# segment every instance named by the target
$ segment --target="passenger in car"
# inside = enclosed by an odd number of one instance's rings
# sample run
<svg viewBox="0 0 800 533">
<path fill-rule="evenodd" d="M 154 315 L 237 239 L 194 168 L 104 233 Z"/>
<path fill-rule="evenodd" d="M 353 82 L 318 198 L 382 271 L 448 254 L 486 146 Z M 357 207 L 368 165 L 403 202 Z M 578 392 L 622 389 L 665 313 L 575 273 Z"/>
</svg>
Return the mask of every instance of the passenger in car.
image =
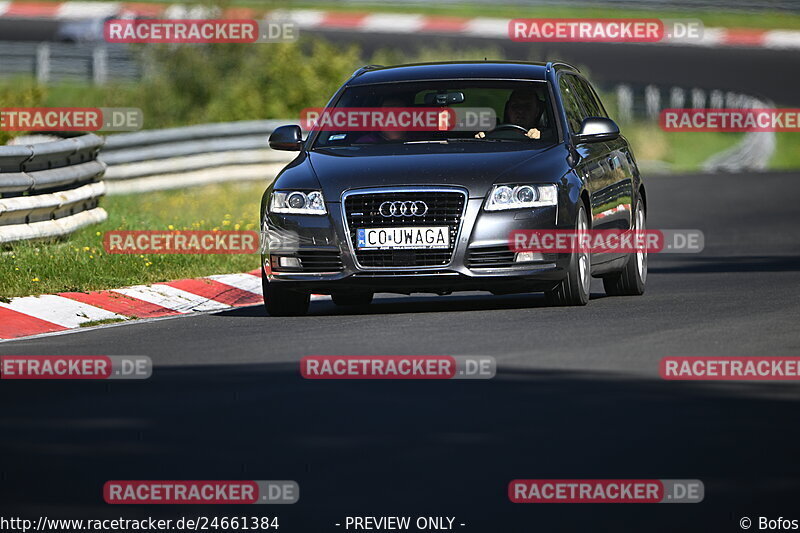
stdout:
<svg viewBox="0 0 800 533">
<path fill-rule="evenodd" d="M 408 133 L 404 131 L 374 131 L 365 134 L 358 138 L 354 143 L 362 143 L 369 144 L 391 142 L 398 142 L 405 141 Z M 403 99 L 399 97 L 388 97 L 382 101 L 381 107 L 407 107 L 408 103 Z"/>
</svg>

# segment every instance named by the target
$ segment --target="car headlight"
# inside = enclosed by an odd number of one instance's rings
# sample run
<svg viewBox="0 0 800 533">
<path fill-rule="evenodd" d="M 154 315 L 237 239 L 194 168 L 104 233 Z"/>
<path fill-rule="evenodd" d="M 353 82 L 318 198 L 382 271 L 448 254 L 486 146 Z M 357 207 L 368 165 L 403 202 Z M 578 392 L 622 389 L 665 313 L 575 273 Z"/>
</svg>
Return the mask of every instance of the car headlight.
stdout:
<svg viewBox="0 0 800 533">
<path fill-rule="evenodd" d="M 557 205 L 557 186 L 552 184 L 548 185 L 536 185 L 522 184 L 520 185 L 495 185 L 490 192 L 488 199 L 485 205 L 485 210 L 492 211 L 526 208 Z"/>
<path fill-rule="evenodd" d="M 302 214 L 323 215 L 327 213 L 322 192 L 318 191 L 307 192 L 299 191 L 274 191 L 271 197 L 270 208 L 270 212 L 292 214 Z"/>
</svg>

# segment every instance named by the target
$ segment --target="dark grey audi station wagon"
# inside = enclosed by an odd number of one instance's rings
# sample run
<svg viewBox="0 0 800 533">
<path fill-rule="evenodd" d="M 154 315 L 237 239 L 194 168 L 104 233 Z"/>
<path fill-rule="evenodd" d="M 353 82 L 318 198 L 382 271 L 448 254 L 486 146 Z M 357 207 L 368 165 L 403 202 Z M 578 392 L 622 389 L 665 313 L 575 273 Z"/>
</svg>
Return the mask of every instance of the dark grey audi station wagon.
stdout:
<svg viewBox="0 0 800 533">
<path fill-rule="evenodd" d="M 449 294 L 454 291 L 487 291 L 497 294 L 544 292 L 551 305 L 583 305 L 588 303 L 591 277 L 600 277 L 608 295 L 640 295 L 644 290 L 647 271 L 647 252 L 597 254 L 579 250 L 566 253 L 517 252 L 510 246 L 509 236 L 515 230 L 644 230 L 647 201 L 645 190 L 630 146 L 604 108 L 595 90 L 574 66 L 559 62 L 537 63 L 483 61 L 420 64 L 389 67 L 369 66 L 359 69 L 334 95 L 325 109 L 437 107 L 443 109 L 475 108 L 494 110 L 494 126 L 488 130 L 361 131 L 314 128 L 304 141 L 300 126 L 283 126 L 275 130 L 269 140 L 272 149 L 300 152 L 267 189 L 262 200 L 262 234 L 265 240 L 262 269 L 265 304 L 271 316 L 306 314 L 311 294 L 329 294 L 338 305 L 367 305 L 376 292 Z"/>
</svg>

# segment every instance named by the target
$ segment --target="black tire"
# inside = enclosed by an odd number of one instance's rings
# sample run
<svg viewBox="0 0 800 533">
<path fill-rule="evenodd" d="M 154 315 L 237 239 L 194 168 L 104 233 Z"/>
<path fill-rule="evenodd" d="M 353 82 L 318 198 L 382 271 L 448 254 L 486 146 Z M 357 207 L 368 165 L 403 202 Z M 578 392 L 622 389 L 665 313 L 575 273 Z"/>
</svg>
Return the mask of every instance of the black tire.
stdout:
<svg viewBox="0 0 800 533">
<path fill-rule="evenodd" d="M 617 273 L 603 277 L 603 283 L 606 294 L 610 296 L 635 296 L 644 294 L 647 274 L 647 250 L 630 254 L 623 269 Z M 634 230 L 641 231 L 646 230 L 644 206 L 637 195 L 634 211 Z"/>
<path fill-rule="evenodd" d="M 591 276 L 591 255 L 587 252 L 576 252 L 572 253 L 567 275 L 554 289 L 545 292 L 545 296 L 549 305 L 556 306 L 582 306 L 587 304 L 590 296 Z M 581 202 L 576 219 L 575 230 L 589 229 L 588 219 L 585 207 Z"/>
<path fill-rule="evenodd" d="M 370 304 L 373 300 L 374 293 L 370 292 L 364 293 L 344 293 L 332 294 L 332 299 L 333 303 L 339 306 L 365 306 Z"/>
<path fill-rule="evenodd" d="M 278 284 L 269 282 L 266 278 L 262 271 L 262 288 L 265 307 L 269 315 L 274 316 L 302 316 L 307 314 L 310 301 L 310 293 L 295 291 L 277 286 Z"/>
</svg>

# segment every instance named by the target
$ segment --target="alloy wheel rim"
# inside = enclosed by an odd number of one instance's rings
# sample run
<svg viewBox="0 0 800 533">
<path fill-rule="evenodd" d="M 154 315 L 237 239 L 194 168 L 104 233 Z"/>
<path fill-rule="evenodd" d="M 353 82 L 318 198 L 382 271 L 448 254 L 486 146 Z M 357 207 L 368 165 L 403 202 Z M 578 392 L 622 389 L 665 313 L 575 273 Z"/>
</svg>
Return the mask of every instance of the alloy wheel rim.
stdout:
<svg viewBox="0 0 800 533">
<path fill-rule="evenodd" d="M 578 272 L 580 281 L 583 291 L 588 294 L 590 282 L 590 262 L 589 253 L 586 251 L 580 251 L 578 258 Z M 585 211 L 581 210 L 579 214 L 577 227 L 578 231 L 578 242 L 583 243 L 583 235 L 588 231 L 588 226 Z"/>
<path fill-rule="evenodd" d="M 647 274 L 647 252 L 646 248 L 637 250 L 636 255 L 637 269 L 640 279 L 644 284 Z M 640 204 L 637 208 L 635 220 L 635 231 L 645 231 L 645 219 L 644 212 Z"/>
</svg>

